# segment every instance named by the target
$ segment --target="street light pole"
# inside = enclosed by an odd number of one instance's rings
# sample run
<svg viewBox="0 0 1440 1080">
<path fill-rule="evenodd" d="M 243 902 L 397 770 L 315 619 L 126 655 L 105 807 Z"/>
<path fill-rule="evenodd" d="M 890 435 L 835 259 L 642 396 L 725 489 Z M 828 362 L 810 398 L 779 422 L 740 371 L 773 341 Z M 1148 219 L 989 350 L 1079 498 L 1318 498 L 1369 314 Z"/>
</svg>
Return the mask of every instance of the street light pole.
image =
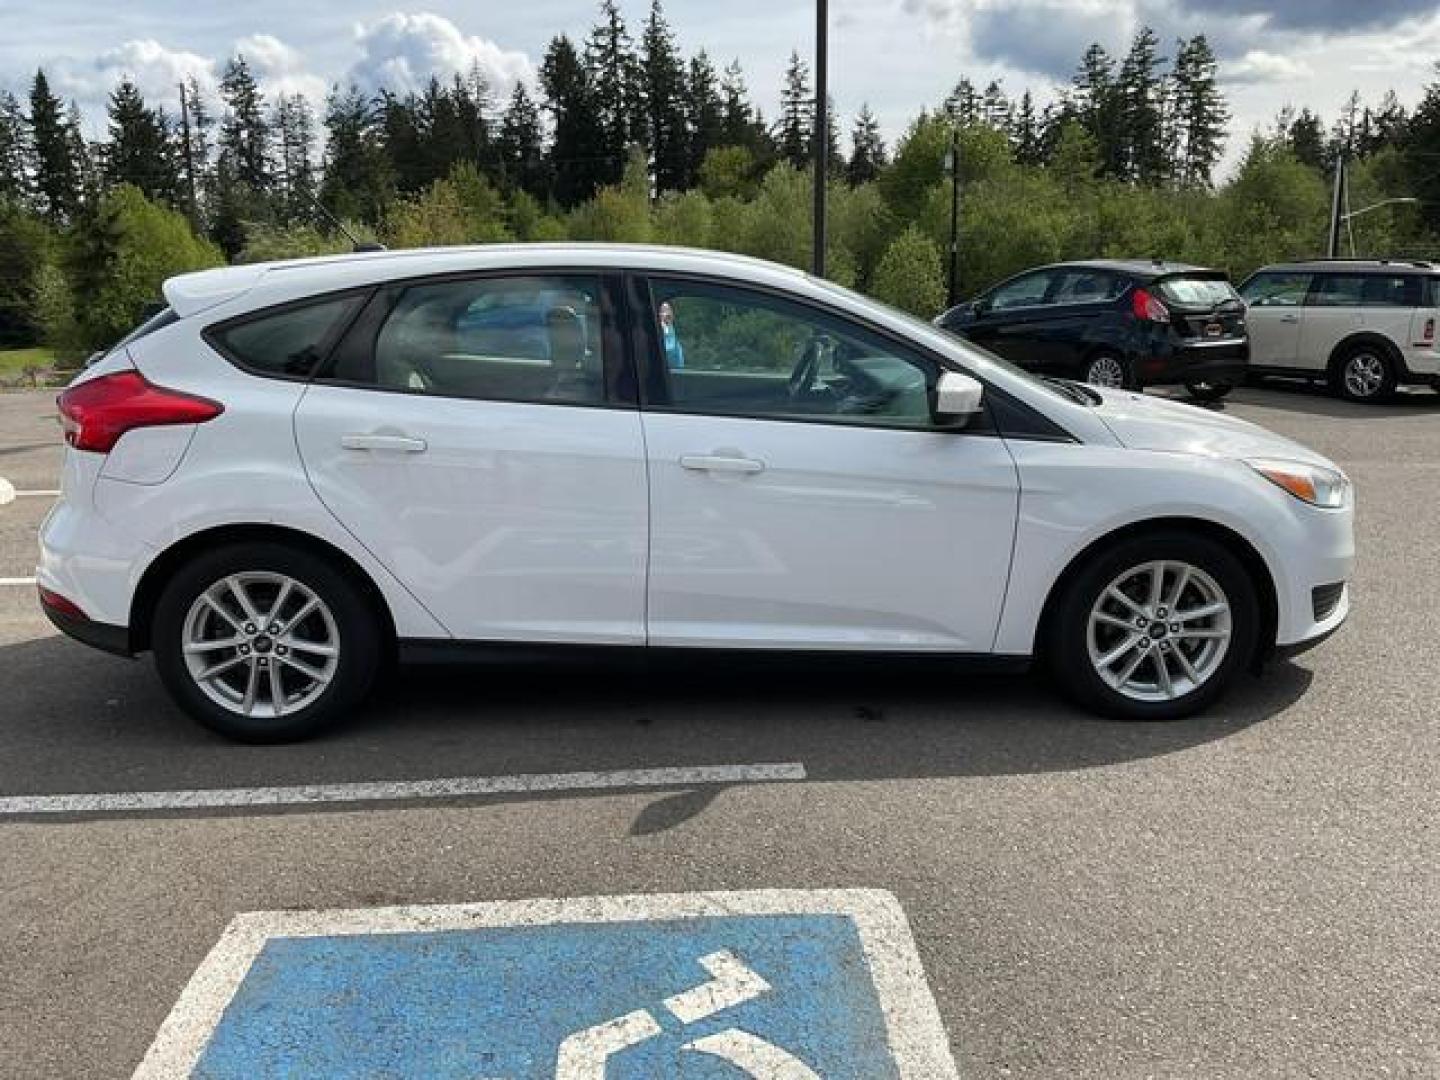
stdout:
<svg viewBox="0 0 1440 1080">
<path fill-rule="evenodd" d="M 947 166 L 951 176 L 952 199 L 951 203 L 947 303 L 947 308 L 955 306 L 959 301 L 959 260 L 958 245 L 959 223 L 960 169 L 958 128 L 952 127 L 951 134 L 951 145 L 947 158 Z"/>
<path fill-rule="evenodd" d="M 826 192 L 829 144 L 828 119 L 828 0 L 816 0 L 816 90 L 814 119 L 812 124 L 814 185 L 813 247 L 812 270 L 817 277 L 825 276 L 827 239 L 826 220 Z"/>
</svg>

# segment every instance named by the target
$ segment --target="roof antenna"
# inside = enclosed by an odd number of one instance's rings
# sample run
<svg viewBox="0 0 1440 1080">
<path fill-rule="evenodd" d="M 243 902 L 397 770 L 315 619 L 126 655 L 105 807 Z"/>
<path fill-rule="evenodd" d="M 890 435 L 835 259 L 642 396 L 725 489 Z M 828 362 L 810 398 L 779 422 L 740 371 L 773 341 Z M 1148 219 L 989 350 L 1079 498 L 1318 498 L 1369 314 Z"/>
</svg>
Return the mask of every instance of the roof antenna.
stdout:
<svg viewBox="0 0 1440 1080">
<path fill-rule="evenodd" d="M 387 250 L 384 244 L 376 242 L 361 242 L 340 220 L 335 217 L 313 193 L 306 192 L 307 196 L 315 208 L 334 228 L 345 236 L 352 244 L 352 252 L 360 253 L 382 252 Z"/>
</svg>

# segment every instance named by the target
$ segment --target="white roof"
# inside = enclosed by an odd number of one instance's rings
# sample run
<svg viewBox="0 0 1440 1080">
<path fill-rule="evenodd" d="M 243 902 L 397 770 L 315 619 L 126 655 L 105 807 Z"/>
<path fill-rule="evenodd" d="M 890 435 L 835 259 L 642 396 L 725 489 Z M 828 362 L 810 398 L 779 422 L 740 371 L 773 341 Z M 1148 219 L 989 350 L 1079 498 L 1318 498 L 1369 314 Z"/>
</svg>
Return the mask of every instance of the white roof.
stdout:
<svg viewBox="0 0 1440 1080">
<path fill-rule="evenodd" d="M 164 282 L 163 291 L 167 302 L 182 318 L 225 305 L 227 315 L 331 291 L 411 277 L 486 269 L 568 267 L 710 272 L 751 282 L 777 284 L 793 289 L 808 283 L 824 289 L 799 270 L 753 258 L 709 250 L 649 245 L 566 243 L 562 244 L 502 244 L 373 252 L 225 267 L 181 275 Z"/>
</svg>

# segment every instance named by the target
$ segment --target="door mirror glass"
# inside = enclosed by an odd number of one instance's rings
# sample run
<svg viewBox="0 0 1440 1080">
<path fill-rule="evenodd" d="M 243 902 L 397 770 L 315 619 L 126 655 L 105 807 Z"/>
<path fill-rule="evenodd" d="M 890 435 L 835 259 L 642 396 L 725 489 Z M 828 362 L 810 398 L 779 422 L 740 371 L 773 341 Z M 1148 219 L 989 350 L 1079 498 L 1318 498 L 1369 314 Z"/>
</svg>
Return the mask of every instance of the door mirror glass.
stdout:
<svg viewBox="0 0 1440 1080">
<path fill-rule="evenodd" d="M 974 317 L 982 317 L 988 313 L 992 307 L 992 301 L 987 297 L 979 297 L 970 304 L 970 311 Z"/>
<path fill-rule="evenodd" d="M 933 418 L 937 424 L 953 427 L 964 427 L 973 416 L 981 411 L 983 402 L 983 385 L 971 376 L 956 372 L 944 371 L 939 375 L 936 386 Z"/>
</svg>

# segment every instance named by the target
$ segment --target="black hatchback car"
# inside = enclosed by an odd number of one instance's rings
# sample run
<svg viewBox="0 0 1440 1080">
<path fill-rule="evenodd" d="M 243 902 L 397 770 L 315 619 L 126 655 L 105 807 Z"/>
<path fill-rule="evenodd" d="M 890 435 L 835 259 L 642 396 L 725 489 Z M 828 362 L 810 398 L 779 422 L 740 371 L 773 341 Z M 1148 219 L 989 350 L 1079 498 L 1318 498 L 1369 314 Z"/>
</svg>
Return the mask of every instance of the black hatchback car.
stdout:
<svg viewBox="0 0 1440 1080">
<path fill-rule="evenodd" d="M 1135 388 L 1160 384 L 1183 384 L 1196 399 L 1217 401 L 1245 378 L 1249 355 L 1244 304 L 1224 272 L 1168 262 L 1102 260 L 1057 264 L 1026 271 L 941 314 L 935 323 L 1029 370 L 1080 380 L 1099 386 Z"/>
</svg>

